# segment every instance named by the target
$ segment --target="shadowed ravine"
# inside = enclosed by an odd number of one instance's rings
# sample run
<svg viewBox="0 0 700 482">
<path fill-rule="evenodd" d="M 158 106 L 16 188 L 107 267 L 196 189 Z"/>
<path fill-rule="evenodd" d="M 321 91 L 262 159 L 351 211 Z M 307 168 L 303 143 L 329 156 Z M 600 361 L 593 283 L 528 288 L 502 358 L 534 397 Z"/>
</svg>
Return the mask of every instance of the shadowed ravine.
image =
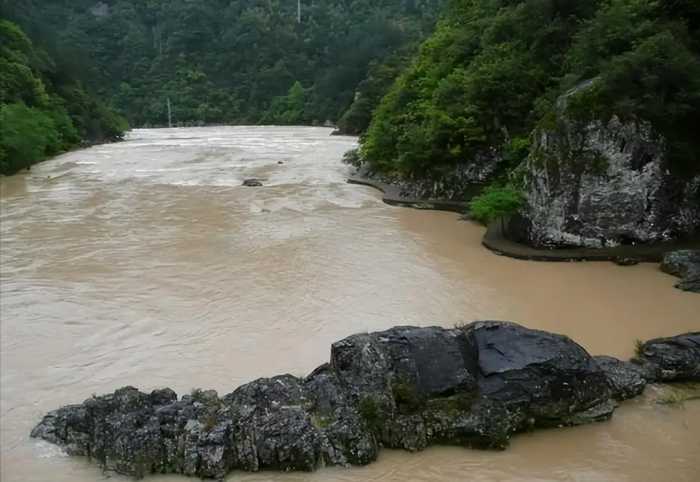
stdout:
<svg viewBox="0 0 700 482">
<path fill-rule="evenodd" d="M 21 177 L 2 179 L 1 231 L 2 387 L 2 481 L 92 481 L 104 477 L 95 465 L 61 455 L 52 445 L 28 440 L 28 432 L 47 411 L 131 384 L 145 390 L 168 386 L 182 394 L 194 388 L 215 388 L 221 395 L 252 379 L 283 372 L 302 377 L 328 358 L 328 345 L 351 334 L 385 329 L 398 324 L 451 326 L 472 319 L 514 319 L 530 327 L 567 334 L 593 353 L 630 358 L 634 340 L 698 330 L 699 297 L 673 289 L 674 279 L 651 265 L 621 267 L 610 264 L 540 264 L 498 257 L 479 246 L 483 230 L 453 214 L 399 209 L 384 205 L 373 189 L 344 184 L 347 172 L 339 157 L 355 143 L 352 138 L 328 137 L 328 129 L 274 128 L 208 128 L 134 132 L 127 142 L 71 153 L 37 166 Z M 547 430 L 516 437 L 508 451 L 495 453 L 441 447 L 417 454 L 383 451 L 377 463 L 358 469 L 327 468 L 313 474 L 231 473 L 231 480 L 453 480 L 469 474 L 471 480 L 630 480 L 698 480 L 700 403 L 692 400 L 680 408 L 655 404 L 653 386 L 645 396 L 622 405 L 611 422 L 563 430 Z M 239 183 L 250 176 L 265 179 L 263 188 L 242 188 Z M 176 475 L 152 480 L 186 480 Z"/>
</svg>

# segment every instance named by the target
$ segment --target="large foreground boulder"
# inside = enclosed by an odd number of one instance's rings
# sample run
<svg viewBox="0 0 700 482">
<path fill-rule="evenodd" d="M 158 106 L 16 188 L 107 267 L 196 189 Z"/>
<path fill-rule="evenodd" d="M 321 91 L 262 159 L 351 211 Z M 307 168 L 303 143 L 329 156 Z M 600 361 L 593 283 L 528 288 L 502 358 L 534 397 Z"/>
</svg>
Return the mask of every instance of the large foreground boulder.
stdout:
<svg viewBox="0 0 700 482">
<path fill-rule="evenodd" d="M 505 448 L 512 434 L 537 427 L 572 425 L 607 419 L 612 415 L 616 400 L 638 395 L 644 384 L 635 368 L 613 359 L 592 358 L 583 348 L 565 336 L 529 329 L 507 322 L 477 322 L 456 329 L 399 327 L 376 333 L 353 335 L 332 345 L 330 363 L 322 365 L 305 378 L 283 375 L 246 384 L 221 398 L 215 391 L 196 391 L 179 399 L 169 388 L 144 394 L 131 386 L 48 413 L 30 435 L 62 446 L 69 454 L 87 456 L 108 470 L 139 477 L 152 473 L 176 473 L 207 478 L 221 478 L 231 470 L 313 470 L 322 465 L 365 465 L 375 460 L 381 446 L 416 451 L 435 443 L 484 448 Z M 697 375 L 664 344 L 649 342 L 648 361 L 692 377 Z M 697 348 L 697 335 L 689 335 L 683 347 Z"/>
</svg>

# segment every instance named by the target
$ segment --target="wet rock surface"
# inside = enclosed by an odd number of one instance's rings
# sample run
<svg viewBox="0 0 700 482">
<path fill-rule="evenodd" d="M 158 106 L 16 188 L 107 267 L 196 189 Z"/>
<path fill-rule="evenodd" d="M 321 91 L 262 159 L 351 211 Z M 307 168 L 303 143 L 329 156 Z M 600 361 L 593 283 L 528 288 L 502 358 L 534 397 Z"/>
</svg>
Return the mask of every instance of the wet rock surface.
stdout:
<svg viewBox="0 0 700 482">
<path fill-rule="evenodd" d="M 633 398 L 642 394 L 647 384 L 647 373 L 643 368 L 636 364 L 620 360 L 616 358 L 608 356 L 597 356 L 593 358 L 606 375 L 614 399 L 619 400 L 624 400 Z"/>
<path fill-rule="evenodd" d="M 682 279 L 676 286 L 676 287 L 685 291 L 700 293 L 700 250 L 678 250 L 667 253 L 664 257 L 661 266 L 662 271 Z"/>
<path fill-rule="evenodd" d="M 694 332 L 676 336 L 650 340 L 638 346 L 637 355 L 633 361 L 643 368 L 648 379 L 656 381 L 700 381 L 700 332 Z"/>
<path fill-rule="evenodd" d="M 453 329 L 397 327 L 378 333 L 353 335 L 332 345 L 330 361 L 303 378 L 286 375 L 252 381 L 221 397 L 216 392 L 198 390 L 180 398 L 169 388 L 146 393 L 129 387 L 48 413 L 30 435 L 61 446 L 70 454 L 90 457 L 107 470 L 138 477 L 154 473 L 173 473 L 219 479 L 232 470 L 312 470 L 325 465 L 365 465 L 376 459 L 380 446 L 417 451 L 434 444 L 503 449 L 513 434 L 536 427 L 573 425 L 608 419 L 616 407 L 615 401 L 638 395 L 657 374 L 661 380 L 699 377 L 700 333 L 647 342 L 639 366 L 607 357 L 591 357 L 583 348 L 565 336 L 530 329 L 508 322 L 484 321 Z"/>
</svg>

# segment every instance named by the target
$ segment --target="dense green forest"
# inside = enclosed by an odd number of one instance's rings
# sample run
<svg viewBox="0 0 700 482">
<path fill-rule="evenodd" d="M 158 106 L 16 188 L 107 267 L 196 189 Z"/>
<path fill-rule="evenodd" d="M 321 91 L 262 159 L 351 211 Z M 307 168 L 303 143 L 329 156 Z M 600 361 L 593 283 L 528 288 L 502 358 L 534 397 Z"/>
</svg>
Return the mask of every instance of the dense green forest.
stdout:
<svg viewBox="0 0 700 482">
<path fill-rule="evenodd" d="M 649 122 L 664 137 L 673 167 L 698 170 L 700 111 L 700 1 L 690 0 L 453 0 L 432 36 L 426 40 L 415 59 L 393 85 L 376 112 L 362 146 L 361 155 L 375 171 L 407 177 L 424 177 L 452 171 L 456 166 L 467 164 L 487 154 L 501 158 L 501 173 L 507 173 L 527 156 L 534 128 L 554 122 L 556 99 L 587 80 L 590 86 L 568 99 L 568 113 L 581 120 L 606 119 L 615 114 L 625 120 Z"/>
<path fill-rule="evenodd" d="M 102 141 L 120 138 L 128 127 L 126 121 L 90 95 L 43 51 L 35 47 L 18 26 L 8 21 L 0 19 L 0 174 L 12 174 L 49 156 L 73 147 L 83 141 Z"/>
<path fill-rule="evenodd" d="M 399 72 L 404 61 L 432 30 L 444 0 L 302 0 L 300 23 L 295 0 L 101 0 L 5 0 L 5 15 L 20 24 L 31 36 L 50 46 L 55 58 L 63 59 L 76 75 L 128 118 L 134 126 L 167 124 L 167 98 L 172 102 L 173 122 L 186 124 L 209 123 L 257 123 L 310 124 L 339 121 L 348 132 L 362 132 L 369 122 L 371 112 Z M 354 107 L 343 116 L 356 99 Z"/>
</svg>

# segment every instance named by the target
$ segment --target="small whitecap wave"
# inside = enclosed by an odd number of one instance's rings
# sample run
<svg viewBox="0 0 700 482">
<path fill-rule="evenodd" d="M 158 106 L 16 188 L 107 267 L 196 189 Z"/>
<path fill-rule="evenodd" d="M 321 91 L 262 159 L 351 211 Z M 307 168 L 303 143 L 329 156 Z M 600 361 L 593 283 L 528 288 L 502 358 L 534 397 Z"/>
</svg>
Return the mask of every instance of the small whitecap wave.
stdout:
<svg viewBox="0 0 700 482">
<path fill-rule="evenodd" d="M 38 452 L 37 456 L 40 458 L 50 458 L 65 457 L 69 457 L 69 454 L 59 446 L 51 444 L 45 441 L 41 440 L 36 442 L 36 448 Z"/>
</svg>

